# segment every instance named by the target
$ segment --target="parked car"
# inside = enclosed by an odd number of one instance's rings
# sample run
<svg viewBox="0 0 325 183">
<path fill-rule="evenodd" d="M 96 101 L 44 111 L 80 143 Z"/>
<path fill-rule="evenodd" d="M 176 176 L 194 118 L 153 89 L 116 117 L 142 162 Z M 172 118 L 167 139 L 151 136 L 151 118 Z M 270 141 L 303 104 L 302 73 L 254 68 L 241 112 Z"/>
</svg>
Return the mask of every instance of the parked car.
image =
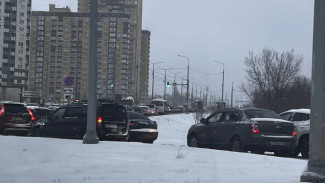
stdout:
<svg viewBox="0 0 325 183">
<path fill-rule="evenodd" d="M 33 118 L 34 118 L 32 113 L 24 106 L 24 104 L 12 102 L 6 102 L 2 101 L 4 102 L 0 102 L 0 134 L 16 134 L 27 135 L 29 131 L 30 127 L 30 124 Z"/>
<path fill-rule="evenodd" d="M 129 133 L 129 141 L 133 141 L 147 143 L 153 143 L 153 141 L 157 139 L 158 135 L 157 124 L 156 122 L 151 120 L 147 117 L 141 114 L 134 112 L 130 112 L 128 113 L 130 122 Z"/>
<path fill-rule="evenodd" d="M 142 110 L 142 114 L 147 116 L 151 115 L 151 111 L 148 106 L 140 106 L 141 110 Z"/>
<path fill-rule="evenodd" d="M 286 111 L 280 114 L 281 117 L 286 120 L 291 121 L 294 123 L 297 129 L 297 139 L 296 146 L 293 152 L 292 151 L 292 156 L 297 156 L 300 152 L 303 158 L 309 158 L 309 144 L 310 124 L 310 109 L 291 109 L 293 110 Z"/>
<path fill-rule="evenodd" d="M 158 111 L 157 112 L 157 108 L 155 104 L 147 104 L 149 105 L 145 105 L 149 107 L 151 115 L 157 115 Z"/>
<path fill-rule="evenodd" d="M 125 108 L 127 112 L 135 112 L 135 110 L 131 107 L 127 105 L 124 105 Z"/>
<path fill-rule="evenodd" d="M 274 152 L 278 156 L 287 156 L 295 146 L 296 136 L 295 128 L 293 123 L 282 119 L 279 115 L 272 111 L 263 109 L 239 109 L 231 108 L 229 109 L 224 109 L 211 114 L 211 115 L 206 118 L 202 118 L 199 124 L 195 124 L 189 129 L 187 137 L 187 144 L 191 147 L 209 147 L 221 149 L 228 149 L 233 151 L 242 152 L 250 151 L 254 153 L 262 154 L 266 151 Z"/>
<path fill-rule="evenodd" d="M 143 113 L 143 111 L 141 107 L 135 106 L 136 107 L 132 107 L 134 111 L 135 112 L 139 113 Z"/>
<path fill-rule="evenodd" d="M 87 104 L 71 104 L 61 107 L 52 113 L 54 114 L 47 117 L 36 122 L 32 127 L 30 131 L 30 136 L 56 137 L 61 138 L 73 138 L 82 139 L 86 131 L 87 121 Z M 98 137 L 102 140 L 119 140 L 126 141 L 128 138 L 128 134 L 129 122 L 126 110 L 123 105 L 121 105 L 114 103 L 103 103 L 98 105 L 97 110 L 97 115 L 96 128 Z"/>
</svg>

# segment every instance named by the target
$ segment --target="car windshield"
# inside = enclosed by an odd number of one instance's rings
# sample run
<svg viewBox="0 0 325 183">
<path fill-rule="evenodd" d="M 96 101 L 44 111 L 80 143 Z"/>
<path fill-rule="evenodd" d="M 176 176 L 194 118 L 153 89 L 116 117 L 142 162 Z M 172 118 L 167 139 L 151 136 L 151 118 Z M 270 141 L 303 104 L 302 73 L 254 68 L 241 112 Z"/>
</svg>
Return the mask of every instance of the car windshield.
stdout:
<svg viewBox="0 0 325 183">
<path fill-rule="evenodd" d="M 249 118 L 269 118 L 282 119 L 279 115 L 272 111 L 266 110 L 254 109 L 250 109 L 252 110 L 245 110 L 246 113 Z"/>
</svg>

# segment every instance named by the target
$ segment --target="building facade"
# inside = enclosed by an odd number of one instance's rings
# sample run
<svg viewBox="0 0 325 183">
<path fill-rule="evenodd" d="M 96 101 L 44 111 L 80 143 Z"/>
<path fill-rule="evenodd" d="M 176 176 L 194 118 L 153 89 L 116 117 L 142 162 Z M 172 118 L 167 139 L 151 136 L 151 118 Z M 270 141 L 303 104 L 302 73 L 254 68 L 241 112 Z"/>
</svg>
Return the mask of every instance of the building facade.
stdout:
<svg viewBox="0 0 325 183">
<path fill-rule="evenodd" d="M 60 102 L 65 99 L 88 99 L 88 67 L 91 62 L 89 58 L 89 30 L 90 20 L 88 12 L 71 12 L 69 8 L 57 8 L 53 5 L 50 5 L 50 12 L 44 12 L 37 11 L 32 13 L 32 17 L 31 22 L 32 26 L 31 43 L 31 57 L 29 71 L 29 90 L 34 91 L 42 91 L 48 102 Z M 130 31 L 130 16 L 123 13 L 99 13 L 97 25 L 97 57 L 98 71 L 97 90 L 98 98 L 106 98 L 110 95 L 118 94 L 124 96 L 129 96 L 129 80 L 128 71 L 129 67 Z"/>
<path fill-rule="evenodd" d="M 143 0 L 98 0 L 98 13 L 122 13 L 126 14 L 130 16 L 130 37 L 129 42 L 130 46 L 129 53 L 129 60 L 128 79 L 129 77 L 128 83 L 129 83 L 128 87 L 129 95 L 134 97 L 137 102 L 140 97 L 140 88 L 141 79 L 140 81 L 141 49 L 141 41 L 142 19 L 142 6 Z M 84 13 L 89 11 L 89 0 L 78 0 L 78 12 Z"/>
<path fill-rule="evenodd" d="M 149 70 L 150 52 L 150 38 L 151 32 L 147 30 L 142 30 L 141 41 L 141 54 L 140 73 L 140 102 L 142 103 L 146 103 L 148 95 L 149 79 Z"/>
<path fill-rule="evenodd" d="M 0 0 L 0 67 L 0 85 L 8 87 L 13 86 L 21 86 L 21 88 L 27 88 L 28 80 L 28 70 L 27 70 L 29 62 L 29 49 L 30 27 L 31 0 Z"/>
</svg>

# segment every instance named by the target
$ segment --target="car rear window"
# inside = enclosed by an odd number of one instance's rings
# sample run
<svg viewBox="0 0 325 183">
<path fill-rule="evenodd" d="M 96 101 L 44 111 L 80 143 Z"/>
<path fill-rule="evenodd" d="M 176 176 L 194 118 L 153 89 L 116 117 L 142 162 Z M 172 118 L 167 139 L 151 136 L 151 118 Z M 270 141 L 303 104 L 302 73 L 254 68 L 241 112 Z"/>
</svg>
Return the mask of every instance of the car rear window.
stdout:
<svg viewBox="0 0 325 183">
<path fill-rule="evenodd" d="M 28 113 L 28 112 L 27 108 L 23 105 L 19 104 L 5 104 L 4 106 L 6 114 L 7 113 L 18 113 L 23 114 Z"/>
<path fill-rule="evenodd" d="M 266 110 L 260 110 L 253 109 L 249 110 L 245 110 L 246 113 L 249 118 L 269 118 L 282 119 L 279 115 L 272 111 Z"/>
<path fill-rule="evenodd" d="M 150 108 L 154 108 L 156 106 L 152 105 L 146 105 Z"/>
<path fill-rule="evenodd" d="M 102 115 L 107 116 L 117 116 L 122 114 L 126 114 L 126 108 L 125 110 L 124 106 L 118 105 L 104 104 L 102 107 Z"/>
<path fill-rule="evenodd" d="M 142 115 L 138 113 L 129 112 L 128 115 L 129 115 L 129 119 L 149 119 L 143 115 Z"/>
</svg>

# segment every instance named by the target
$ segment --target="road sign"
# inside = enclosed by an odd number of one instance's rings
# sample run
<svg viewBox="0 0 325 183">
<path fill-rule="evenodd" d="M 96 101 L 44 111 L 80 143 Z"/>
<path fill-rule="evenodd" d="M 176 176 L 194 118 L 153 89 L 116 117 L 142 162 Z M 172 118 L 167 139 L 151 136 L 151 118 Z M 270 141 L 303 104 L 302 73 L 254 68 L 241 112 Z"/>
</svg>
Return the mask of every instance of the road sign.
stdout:
<svg viewBox="0 0 325 183">
<path fill-rule="evenodd" d="M 64 81 L 65 85 L 68 86 L 72 86 L 74 83 L 74 78 L 73 78 L 69 76 L 65 78 Z"/>
</svg>

